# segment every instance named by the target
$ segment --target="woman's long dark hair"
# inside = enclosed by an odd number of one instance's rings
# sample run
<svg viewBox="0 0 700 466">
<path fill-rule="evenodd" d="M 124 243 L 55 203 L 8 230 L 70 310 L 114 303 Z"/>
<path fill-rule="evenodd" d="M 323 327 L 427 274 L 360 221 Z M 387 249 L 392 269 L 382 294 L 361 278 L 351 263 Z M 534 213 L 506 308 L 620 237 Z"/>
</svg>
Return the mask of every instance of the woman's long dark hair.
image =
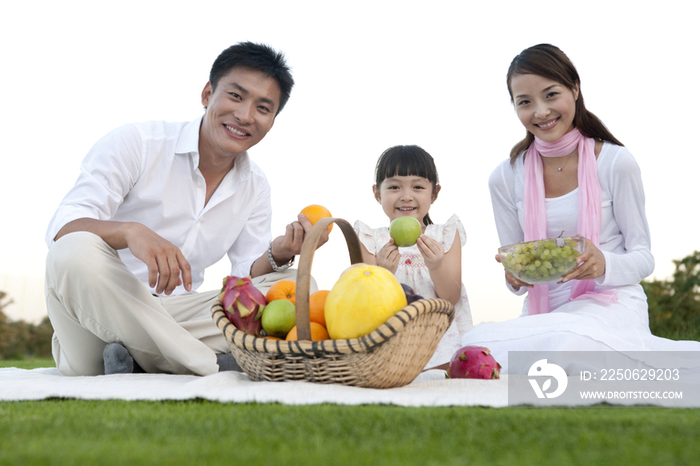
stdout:
<svg viewBox="0 0 700 466">
<path fill-rule="evenodd" d="M 437 171 L 433 158 L 427 151 L 416 145 L 401 145 L 389 148 L 382 153 L 376 165 L 375 174 L 375 183 L 376 189 L 379 189 L 381 184 L 385 179 L 396 176 L 416 176 L 425 178 L 430 181 L 433 187 L 433 193 L 435 193 L 439 183 Z M 433 223 L 428 214 L 426 214 L 423 219 L 424 225 L 429 225 Z"/>
<path fill-rule="evenodd" d="M 558 47 L 548 44 L 539 44 L 524 50 L 511 62 L 507 75 L 507 84 L 512 103 L 513 97 L 511 86 L 511 82 L 514 76 L 518 75 L 531 74 L 539 76 L 558 82 L 573 91 L 578 87 L 579 94 L 575 104 L 575 114 L 573 122 L 574 127 L 578 128 L 582 135 L 601 141 L 607 141 L 622 146 L 621 142 L 614 137 L 599 118 L 585 108 L 578 72 L 567 56 Z M 522 152 L 526 151 L 534 140 L 534 135 L 528 131 L 525 138 L 513 146 L 510 155 L 512 164 Z"/>
</svg>

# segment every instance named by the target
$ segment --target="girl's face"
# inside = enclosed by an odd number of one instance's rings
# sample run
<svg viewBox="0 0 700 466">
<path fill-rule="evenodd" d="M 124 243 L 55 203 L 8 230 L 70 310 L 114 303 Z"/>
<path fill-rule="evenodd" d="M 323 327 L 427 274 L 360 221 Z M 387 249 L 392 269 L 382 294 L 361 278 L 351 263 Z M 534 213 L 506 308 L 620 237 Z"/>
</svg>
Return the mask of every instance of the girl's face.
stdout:
<svg viewBox="0 0 700 466">
<path fill-rule="evenodd" d="M 419 220 L 424 230 L 423 217 L 429 212 L 430 206 L 437 198 L 440 186 L 433 188 L 433 184 L 427 179 L 422 177 L 409 175 L 410 176 L 396 176 L 383 180 L 380 186 L 373 185 L 373 191 L 376 199 L 381 204 L 384 211 L 391 221 L 401 216 L 411 216 Z"/>
<path fill-rule="evenodd" d="M 565 134 L 574 128 L 575 105 L 578 97 L 578 87 L 572 91 L 561 83 L 533 74 L 523 74 L 512 77 L 510 85 L 516 114 L 525 128 L 534 135 L 545 142 L 555 142 Z"/>
</svg>

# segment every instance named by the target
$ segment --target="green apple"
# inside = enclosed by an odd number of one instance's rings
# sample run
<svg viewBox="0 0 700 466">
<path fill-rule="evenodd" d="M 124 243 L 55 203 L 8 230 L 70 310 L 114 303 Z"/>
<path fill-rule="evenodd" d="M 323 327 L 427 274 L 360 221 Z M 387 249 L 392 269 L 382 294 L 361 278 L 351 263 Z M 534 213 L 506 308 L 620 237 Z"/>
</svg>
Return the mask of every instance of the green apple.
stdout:
<svg viewBox="0 0 700 466">
<path fill-rule="evenodd" d="M 421 224 L 416 218 L 409 216 L 406 216 L 397 218 L 391 222 L 389 231 L 391 236 L 394 240 L 394 243 L 399 247 L 406 247 L 413 246 L 416 242 L 421 233 Z"/>
<path fill-rule="evenodd" d="M 265 307 L 262 316 L 262 327 L 268 335 L 277 337 L 284 338 L 287 334 L 295 325 L 295 305 L 291 301 L 284 299 L 277 299 L 269 302 Z"/>
</svg>

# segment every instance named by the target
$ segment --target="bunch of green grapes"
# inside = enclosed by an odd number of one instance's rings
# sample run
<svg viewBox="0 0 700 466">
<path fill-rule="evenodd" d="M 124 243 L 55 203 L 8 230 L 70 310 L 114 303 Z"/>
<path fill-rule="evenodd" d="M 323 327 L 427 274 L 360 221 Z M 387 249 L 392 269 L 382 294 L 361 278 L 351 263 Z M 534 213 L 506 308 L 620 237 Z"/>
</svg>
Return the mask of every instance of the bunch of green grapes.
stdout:
<svg viewBox="0 0 700 466">
<path fill-rule="evenodd" d="M 582 254 L 577 250 L 578 240 L 574 238 L 554 238 L 536 241 L 515 245 L 514 250 L 506 255 L 505 262 L 506 267 L 519 278 L 528 283 L 542 283 L 557 280 L 571 271 L 576 267 L 576 258 Z"/>
</svg>

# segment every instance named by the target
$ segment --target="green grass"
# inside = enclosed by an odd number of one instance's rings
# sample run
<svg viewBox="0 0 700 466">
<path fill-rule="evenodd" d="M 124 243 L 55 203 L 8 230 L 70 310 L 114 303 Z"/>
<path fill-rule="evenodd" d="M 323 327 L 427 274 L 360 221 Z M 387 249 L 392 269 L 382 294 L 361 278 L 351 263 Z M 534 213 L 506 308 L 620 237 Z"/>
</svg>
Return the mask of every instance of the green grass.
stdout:
<svg viewBox="0 0 700 466">
<path fill-rule="evenodd" d="M 55 363 L 53 359 L 25 359 L 23 360 L 0 360 L 0 368 L 9 367 L 15 367 L 25 369 L 30 369 L 50 367 L 55 367 Z"/>
<path fill-rule="evenodd" d="M 696 437 L 700 432 L 700 418 L 697 411 L 656 408 L 626 408 L 542 409 L 516 408 L 498 409 L 476 408 L 405 408 L 385 406 L 289 406 L 273 404 L 224 404 L 202 401 L 154 402 L 50 400 L 38 402 L 0 403 L 0 449 L 3 453 L 0 464 L 186 464 L 191 465 L 224 463 L 249 465 L 412 464 L 458 465 L 467 464 L 509 465 L 576 464 L 695 464 L 700 453 Z"/>
<path fill-rule="evenodd" d="M 156 402 L 53 400 L 0 403 L 0 465 L 113 465 L 214 465 L 329 465 L 333 464 L 372 465 L 529 465 L 602 464 L 667 465 L 696 464 L 700 453 L 700 410 L 640 407 L 544 408 L 480 408 L 476 407 L 414 408 L 375 405 L 359 406 L 318 405 L 306 406 L 219 403 L 199 400 Z M 5 361 L 0 365 L 26 368 L 51 366 L 52 361 Z"/>
<path fill-rule="evenodd" d="M 673 340 L 689 340 L 700 341 L 700 328 L 694 327 L 683 329 L 676 329 L 678 328 L 663 330 L 659 330 L 654 333 L 654 335 L 665 338 Z"/>
</svg>

